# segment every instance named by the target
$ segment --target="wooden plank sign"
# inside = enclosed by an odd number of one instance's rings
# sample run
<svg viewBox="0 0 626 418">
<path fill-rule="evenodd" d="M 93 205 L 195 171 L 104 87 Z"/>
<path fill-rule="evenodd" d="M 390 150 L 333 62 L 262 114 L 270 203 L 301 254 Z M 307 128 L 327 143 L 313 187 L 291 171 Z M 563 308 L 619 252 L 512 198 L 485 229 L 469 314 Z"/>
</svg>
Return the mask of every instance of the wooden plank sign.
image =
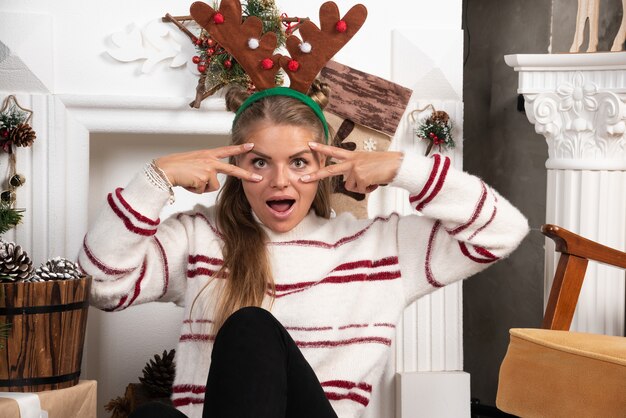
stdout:
<svg viewBox="0 0 626 418">
<path fill-rule="evenodd" d="M 371 129 L 393 136 L 406 109 L 411 95 L 412 90 L 376 76 L 352 68 L 334 61 L 329 61 L 321 71 L 320 78 L 331 86 L 331 97 L 325 110 Z"/>
<path fill-rule="evenodd" d="M 88 312 L 91 277 L 85 277 L 78 279 L 25 283 L 0 283 L 4 291 L 4 297 L 0 299 L 0 323 L 11 324 L 8 338 L 5 342 L 5 348 L 0 349 L 0 392 L 30 392 L 66 388 L 77 384 L 79 379 Z"/>
</svg>

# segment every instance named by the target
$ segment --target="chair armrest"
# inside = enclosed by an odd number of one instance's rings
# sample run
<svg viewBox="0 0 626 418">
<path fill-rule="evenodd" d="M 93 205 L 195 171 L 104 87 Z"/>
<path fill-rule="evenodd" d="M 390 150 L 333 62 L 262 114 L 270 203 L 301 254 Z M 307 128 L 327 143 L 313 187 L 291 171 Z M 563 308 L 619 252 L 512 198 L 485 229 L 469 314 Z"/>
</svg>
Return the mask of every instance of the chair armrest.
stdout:
<svg viewBox="0 0 626 418">
<path fill-rule="evenodd" d="M 554 241 L 556 245 L 556 251 L 561 253 L 550 292 L 542 325 L 543 329 L 564 330 L 569 330 L 582 286 L 589 259 L 617 267 L 626 268 L 626 253 L 597 243 L 558 226 L 547 224 L 542 227 L 542 233 Z"/>
<path fill-rule="evenodd" d="M 542 226 L 542 233 L 553 240 L 556 246 L 556 251 L 569 254 L 619 267 L 626 268 L 626 253 L 618 250 L 598 243 L 583 237 L 556 225 L 547 224 Z"/>
</svg>

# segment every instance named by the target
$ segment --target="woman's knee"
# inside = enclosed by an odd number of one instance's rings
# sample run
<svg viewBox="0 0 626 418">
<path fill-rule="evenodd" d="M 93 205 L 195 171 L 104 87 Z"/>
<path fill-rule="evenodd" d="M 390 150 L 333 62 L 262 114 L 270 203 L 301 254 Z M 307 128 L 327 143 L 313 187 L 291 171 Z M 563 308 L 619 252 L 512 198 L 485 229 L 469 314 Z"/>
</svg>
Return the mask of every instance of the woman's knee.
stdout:
<svg viewBox="0 0 626 418">
<path fill-rule="evenodd" d="M 282 341 L 282 326 L 274 316 L 267 310 L 257 307 L 244 307 L 231 314 L 224 323 L 218 332 L 215 339 L 215 344 L 220 345 L 225 343 L 228 345 L 232 342 L 240 342 L 244 341 L 248 344 L 265 343 L 270 339 L 277 338 L 277 341 Z"/>
</svg>

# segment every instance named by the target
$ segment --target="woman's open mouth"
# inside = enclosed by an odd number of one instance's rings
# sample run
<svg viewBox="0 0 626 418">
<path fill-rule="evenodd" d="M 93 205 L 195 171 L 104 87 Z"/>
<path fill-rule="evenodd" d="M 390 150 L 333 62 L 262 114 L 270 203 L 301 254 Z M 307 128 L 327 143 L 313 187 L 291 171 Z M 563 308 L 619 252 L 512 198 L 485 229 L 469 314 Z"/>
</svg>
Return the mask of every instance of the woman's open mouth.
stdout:
<svg viewBox="0 0 626 418">
<path fill-rule="evenodd" d="M 292 211 L 295 203 L 295 199 L 271 199 L 265 202 L 269 208 L 271 213 L 275 216 L 280 218 L 284 218 L 288 216 Z"/>
</svg>

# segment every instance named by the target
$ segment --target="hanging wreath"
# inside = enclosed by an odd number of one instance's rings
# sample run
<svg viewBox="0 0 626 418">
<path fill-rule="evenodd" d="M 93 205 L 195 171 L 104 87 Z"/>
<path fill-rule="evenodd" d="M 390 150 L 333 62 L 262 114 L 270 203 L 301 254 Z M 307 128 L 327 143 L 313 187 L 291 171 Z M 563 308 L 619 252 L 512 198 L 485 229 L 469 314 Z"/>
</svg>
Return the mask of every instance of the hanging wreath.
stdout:
<svg viewBox="0 0 626 418">
<path fill-rule="evenodd" d="M 418 139 L 429 142 L 425 153 L 426 157 L 430 154 L 434 146 L 438 148 L 439 152 L 456 147 L 452 134 L 453 127 L 448 114 L 444 111 L 435 110 L 434 106 L 428 104 L 427 108 L 414 110 L 410 115 L 414 120 L 414 113 L 419 113 L 430 107 L 433 112 L 428 116 L 420 121 L 415 129 L 415 134 Z"/>
<path fill-rule="evenodd" d="M 196 35 L 183 24 L 192 20 L 191 16 L 171 16 L 168 12 L 163 19 L 174 24 L 189 37 L 196 48 L 196 55 L 192 57 L 192 62 L 197 65 L 197 69 L 200 75 L 197 87 L 195 100 L 189 106 L 199 109 L 201 101 L 214 94 L 219 90 L 230 85 L 239 85 L 251 92 L 255 91 L 255 87 L 245 71 L 221 45 L 211 37 L 207 31 L 203 29 Z M 287 36 L 297 29 L 300 23 L 309 19 L 291 18 L 284 14 L 280 14 L 273 0 L 249 0 L 242 4 L 242 16 L 244 20 L 248 17 L 253 16 L 258 17 L 263 23 L 263 33 L 273 32 L 277 35 L 278 47 L 283 47 Z M 278 73 L 276 77 L 276 85 L 282 85 L 283 81 L 282 74 Z"/>
</svg>

